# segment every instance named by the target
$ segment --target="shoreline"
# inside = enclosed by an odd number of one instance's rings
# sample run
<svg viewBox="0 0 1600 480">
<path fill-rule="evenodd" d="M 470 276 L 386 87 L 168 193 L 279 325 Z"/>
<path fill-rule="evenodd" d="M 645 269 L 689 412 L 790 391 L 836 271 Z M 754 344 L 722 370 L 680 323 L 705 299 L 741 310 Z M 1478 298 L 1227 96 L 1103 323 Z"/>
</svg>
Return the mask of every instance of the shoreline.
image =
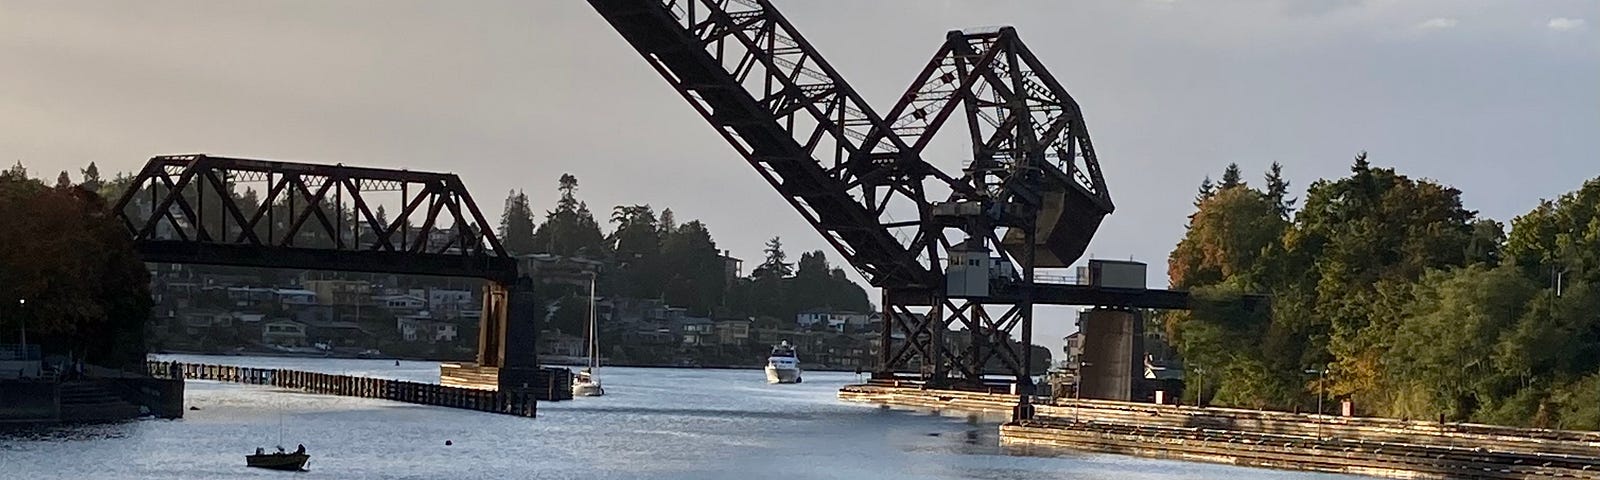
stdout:
<svg viewBox="0 0 1600 480">
<path fill-rule="evenodd" d="M 424 361 L 446 363 L 457 363 L 470 362 L 474 359 L 444 359 L 409 356 L 384 355 L 378 356 L 361 356 L 357 354 L 345 354 L 334 352 L 327 352 L 323 355 L 308 354 L 292 352 L 204 352 L 194 351 L 164 350 L 150 352 L 146 355 L 186 355 L 230 357 L 252 356 L 282 358 L 333 359 Z M 604 363 L 602 367 L 659 368 L 703 369 L 718 370 L 762 370 L 765 366 L 761 364 L 741 365 L 685 365 L 624 362 L 622 363 Z M 835 372 L 869 374 L 869 370 L 859 370 L 829 367 L 804 367 L 802 370 L 820 372 Z M 583 367 L 585 364 L 568 362 L 540 362 L 540 366 L 557 367 Z"/>
</svg>

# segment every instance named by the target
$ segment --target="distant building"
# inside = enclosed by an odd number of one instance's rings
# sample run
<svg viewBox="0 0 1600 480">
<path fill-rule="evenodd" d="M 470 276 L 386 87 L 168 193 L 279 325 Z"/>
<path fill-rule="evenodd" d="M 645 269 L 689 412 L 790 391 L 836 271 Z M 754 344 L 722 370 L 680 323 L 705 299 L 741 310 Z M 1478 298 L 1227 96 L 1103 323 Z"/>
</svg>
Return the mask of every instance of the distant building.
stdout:
<svg viewBox="0 0 1600 480">
<path fill-rule="evenodd" d="M 731 346 L 744 346 L 749 344 L 751 340 L 751 331 L 752 319 L 726 318 L 715 320 L 714 328 L 717 344 Z"/>
<path fill-rule="evenodd" d="M 518 256 L 519 269 L 522 273 L 539 282 L 549 284 L 563 284 L 586 288 L 594 275 L 601 271 L 604 263 L 598 260 L 575 256 L 564 256 L 547 253 L 537 253 Z"/>
<path fill-rule="evenodd" d="M 192 336 L 209 334 L 213 328 L 232 328 L 233 317 L 230 312 L 219 310 L 205 309 L 181 310 L 176 314 L 184 327 L 184 334 Z"/>
<path fill-rule="evenodd" d="M 278 320 L 264 323 L 262 333 L 262 342 L 266 344 L 293 347 L 302 347 L 307 345 L 307 331 L 306 324 L 290 320 Z"/>
<path fill-rule="evenodd" d="M 731 256 L 731 251 L 724 250 L 720 256 L 723 259 L 725 278 L 726 283 L 730 285 L 737 279 L 742 277 L 742 260 Z"/>
<path fill-rule="evenodd" d="M 587 357 L 586 341 L 583 337 L 547 330 L 541 334 L 538 341 L 540 354 L 555 356 L 576 357 Z"/>
<path fill-rule="evenodd" d="M 306 324 L 309 328 L 306 333 L 307 339 L 313 343 L 322 344 L 332 347 L 349 347 L 365 345 L 369 344 L 372 335 L 354 322 L 342 321 L 319 321 Z"/>
<path fill-rule="evenodd" d="M 419 314 L 403 315 L 396 318 L 396 327 L 403 340 L 410 342 L 426 342 L 430 343 L 449 342 L 454 342 L 459 334 L 457 323 L 434 319 L 425 312 Z"/>
<path fill-rule="evenodd" d="M 225 292 L 228 299 L 237 307 L 254 307 L 276 303 L 277 299 L 276 289 L 264 287 L 226 287 Z"/>
<path fill-rule="evenodd" d="M 796 326 L 803 328 L 815 328 L 819 325 L 825 326 L 837 332 L 843 332 L 847 326 L 856 329 L 864 328 L 870 323 L 871 315 L 865 313 L 822 310 L 809 310 L 798 313 L 796 319 Z"/>
<path fill-rule="evenodd" d="M 371 284 L 365 281 L 353 280 L 308 280 L 303 283 L 307 289 L 314 292 L 317 300 L 323 305 L 341 306 L 372 305 L 372 299 Z"/>
<path fill-rule="evenodd" d="M 427 307 L 431 312 L 442 313 L 449 317 L 460 317 L 459 312 L 481 310 L 483 305 L 479 305 L 472 291 L 463 289 L 430 288 L 427 292 Z"/>
<path fill-rule="evenodd" d="M 1080 360 L 1083 352 L 1082 337 L 1081 332 L 1075 332 L 1063 338 L 1064 344 L 1063 351 L 1065 355 L 1064 368 L 1071 370 L 1078 369 Z"/>
<path fill-rule="evenodd" d="M 275 292 L 278 302 L 285 307 L 292 307 L 316 305 L 317 301 L 316 292 L 310 290 L 298 289 L 276 289 Z"/>
<path fill-rule="evenodd" d="M 682 345 L 691 347 L 710 346 L 715 344 L 715 325 L 709 318 L 693 317 L 684 317 L 675 322 L 678 326 L 678 333 L 682 341 Z"/>
<path fill-rule="evenodd" d="M 413 313 L 426 309 L 428 304 L 426 299 L 417 295 L 407 294 L 401 294 L 399 295 L 386 295 L 375 297 L 374 300 L 377 306 L 396 312 L 402 312 Z"/>
</svg>

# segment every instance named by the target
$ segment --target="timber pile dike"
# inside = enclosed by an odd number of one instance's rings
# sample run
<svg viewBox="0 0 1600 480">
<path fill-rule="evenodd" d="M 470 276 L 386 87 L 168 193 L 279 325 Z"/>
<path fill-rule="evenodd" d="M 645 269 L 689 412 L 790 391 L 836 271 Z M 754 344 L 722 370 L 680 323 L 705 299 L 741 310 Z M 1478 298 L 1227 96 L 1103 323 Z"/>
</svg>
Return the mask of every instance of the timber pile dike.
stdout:
<svg viewBox="0 0 1600 480">
<path fill-rule="evenodd" d="M 1600 479 L 1600 433 L 1357 417 L 1344 417 L 1237 409 L 1083 400 L 1041 400 L 1036 400 L 1036 419 L 1009 423 L 999 427 L 1003 445 L 1062 447 L 1078 450 L 1260 467 L 1403 478 L 1467 478 L 1500 479 L 1564 478 Z M 841 399 L 912 408 L 987 413 L 1009 413 L 1017 398 L 1011 395 L 923 389 L 870 384 L 845 386 L 838 394 Z"/>
<path fill-rule="evenodd" d="M 433 406 L 455 408 L 525 417 L 536 417 L 536 401 L 534 392 L 508 391 L 497 391 L 447 386 L 436 384 L 281 369 L 267 369 L 222 365 L 148 361 L 147 367 L 151 377 L 208 380 L 243 384 L 269 386 L 310 393 L 378 399 Z"/>
</svg>

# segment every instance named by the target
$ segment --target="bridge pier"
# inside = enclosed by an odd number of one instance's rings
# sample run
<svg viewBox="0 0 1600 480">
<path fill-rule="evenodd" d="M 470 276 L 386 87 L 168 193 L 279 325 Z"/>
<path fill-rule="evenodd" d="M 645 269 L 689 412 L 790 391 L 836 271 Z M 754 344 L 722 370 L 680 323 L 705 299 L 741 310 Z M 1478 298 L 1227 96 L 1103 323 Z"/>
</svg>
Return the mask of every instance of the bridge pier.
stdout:
<svg viewBox="0 0 1600 480">
<path fill-rule="evenodd" d="M 571 371 L 560 368 L 543 369 L 539 367 L 536 350 L 538 305 L 534 296 L 533 283 L 529 277 L 523 276 L 509 283 L 490 281 L 484 287 L 484 306 L 479 337 L 479 351 L 476 363 L 462 364 L 441 363 L 441 384 L 451 386 L 512 392 L 527 392 L 542 400 L 570 400 Z"/>
</svg>

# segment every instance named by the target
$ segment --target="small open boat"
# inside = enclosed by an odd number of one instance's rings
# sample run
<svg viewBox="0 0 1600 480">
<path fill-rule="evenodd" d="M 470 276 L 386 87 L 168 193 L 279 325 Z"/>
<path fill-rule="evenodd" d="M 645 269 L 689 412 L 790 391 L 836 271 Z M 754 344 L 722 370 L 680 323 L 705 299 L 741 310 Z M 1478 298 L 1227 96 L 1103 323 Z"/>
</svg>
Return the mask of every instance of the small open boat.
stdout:
<svg viewBox="0 0 1600 480">
<path fill-rule="evenodd" d="M 247 466 L 252 467 L 276 470 L 297 471 L 304 470 L 310 456 L 302 450 L 294 452 L 287 452 L 263 453 L 259 448 L 256 454 L 247 455 Z"/>
</svg>

